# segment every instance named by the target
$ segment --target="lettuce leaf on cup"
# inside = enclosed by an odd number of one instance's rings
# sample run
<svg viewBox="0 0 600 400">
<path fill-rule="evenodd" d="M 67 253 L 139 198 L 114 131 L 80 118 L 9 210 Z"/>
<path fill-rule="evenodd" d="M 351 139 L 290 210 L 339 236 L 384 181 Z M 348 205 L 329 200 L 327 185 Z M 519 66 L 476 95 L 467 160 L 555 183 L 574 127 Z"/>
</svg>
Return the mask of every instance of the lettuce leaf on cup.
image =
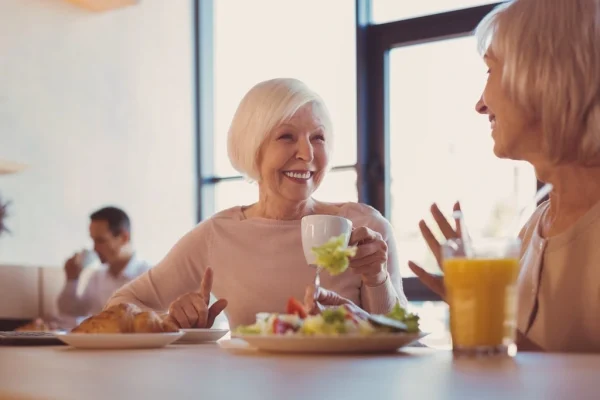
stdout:
<svg viewBox="0 0 600 400">
<path fill-rule="evenodd" d="M 344 234 L 337 237 L 333 237 L 326 243 L 320 246 L 313 247 L 312 251 L 316 258 L 316 265 L 324 269 L 332 276 L 338 275 L 344 272 L 349 267 L 349 258 L 355 256 L 357 250 L 356 246 L 346 246 L 346 238 Z"/>
</svg>

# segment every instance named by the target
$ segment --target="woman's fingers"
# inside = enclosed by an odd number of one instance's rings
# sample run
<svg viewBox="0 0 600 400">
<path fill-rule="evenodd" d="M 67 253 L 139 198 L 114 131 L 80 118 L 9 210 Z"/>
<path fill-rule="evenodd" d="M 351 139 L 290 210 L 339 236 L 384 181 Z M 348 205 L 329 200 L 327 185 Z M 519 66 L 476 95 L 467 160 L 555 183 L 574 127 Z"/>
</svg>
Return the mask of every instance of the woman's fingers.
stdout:
<svg viewBox="0 0 600 400">
<path fill-rule="evenodd" d="M 318 287 L 316 290 L 315 300 L 319 303 L 325 306 L 337 306 L 348 303 L 349 301 L 339 295 L 335 292 L 324 289 L 322 287 Z"/>
<path fill-rule="evenodd" d="M 378 233 L 364 226 L 361 226 L 354 229 L 351 234 L 349 241 L 349 245 L 357 245 L 361 243 L 367 243 L 376 240 L 382 236 Z"/>
<path fill-rule="evenodd" d="M 357 248 L 356 254 L 351 258 L 351 262 L 362 264 L 364 259 L 372 257 L 373 255 L 377 255 L 380 258 L 382 258 L 383 262 L 387 261 L 387 255 L 388 247 L 386 242 L 382 240 L 376 240 L 370 242 L 361 244 Z"/>
<path fill-rule="evenodd" d="M 208 308 L 201 294 L 196 292 L 184 294 L 170 305 L 169 310 L 169 314 L 177 323 L 182 329 L 193 328 L 200 324 L 204 324 L 207 318 L 208 312 Z"/>
<path fill-rule="evenodd" d="M 387 262 L 387 252 L 376 252 L 365 256 L 359 259 L 354 259 L 354 258 L 350 260 L 349 267 L 354 270 L 354 273 L 358 269 L 363 266 L 374 264 L 378 264 L 380 265 Z"/>
<path fill-rule="evenodd" d="M 310 314 L 317 314 L 321 312 L 324 307 L 338 306 L 349 303 L 349 301 L 335 292 L 324 289 L 320 286 L 318 287 L 312 284 L 305 289 L 304 305 Z"/>
<path fill-rule="evenodd" d="M 461 219 L 455 218 L 455 223 L 456 237 L 461 238 L 462 236 L 462 231 L 461 222 L 460 224 Z M 460 205 L 461 204 L 457 201 L 454 205 L 453 208 L 453 212 L 460 212 L 462 213 Z"/>
<path fill-rule="evenodd" d="M 425 222 L 422 219 L 419 223 L 419 227 L 422 235 L 426 242 L 428 246 L 434 255 L 441 269 L 441 245 L 435 237 Z"/>
<path fill-rule="evenodd" d="M 198 323 L 199 317 L 199 313 L 195 306 L 194 306 L 192 302 L 188 302 L 181 304 L 181 306 L 180 306 L 187 318 L 187 320 L 191 328 L 195 327 Z"/>
<path fill-rule="evenodd" d="M 172 307 L 170 311 L 169 310 L 169 314 L 172 319 L 180 328 L 185 329 L 191 328 L 191 326 L 188 320 L 187 316 L 184 312 L 182 308 L 175 306 L 177 307 Z"/>
<path fill-rule="evenodd" d="M 431 213 L 434 219 L 438 225 L 442 233 L 446 239 L 452 239 L 457 237 L 457 233 L 451 226 L 443 214 L 438 207 L 436 203 L 431 206 Z"/>
<path fill-rule="evenodd" d="M 433 275 L 427 272 L 412 261 L 408 261 L 408 265 L 411 270 L 419 279 L 426 286 L 431 290 L 438 295 L 443 299 L 445 299 L 445 289 L 443 279 L 443 277 Z"/>
<path fill-rule="evenodd" d="M 208 315 L 206 323 L 204 327 L 206 328 L 210 328 L 212 327 L 217 316 L 226 308 L 228 304 L 227 300 L 223 299 L 218 299 L 208 310 Z"/>
<path fill-rule="evenodd" d="M 209 305 L 213 281 L 213 272 L 212 268 L 208 267 L 205 272 L 202 279 L 199 293 L 203 298 L 207 307 Z"/>
</svg>

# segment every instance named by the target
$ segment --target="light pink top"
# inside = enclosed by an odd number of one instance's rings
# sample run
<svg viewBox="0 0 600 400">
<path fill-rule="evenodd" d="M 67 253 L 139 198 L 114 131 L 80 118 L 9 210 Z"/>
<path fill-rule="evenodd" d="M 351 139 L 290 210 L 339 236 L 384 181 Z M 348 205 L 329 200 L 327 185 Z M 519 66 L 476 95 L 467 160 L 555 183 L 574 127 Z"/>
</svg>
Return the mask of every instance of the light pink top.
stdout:
<svg viewBox="0 0 600 400">
<path fill-rule="evenodd" d="M 133 303 L 145 308 L 163 311 L 180 295 L 199 290 L 203 273 L 209 265 L 214 271 L 213 294 L 218 298 L 226 298 L 229 304 L 225 312 L 231 327 L 253 323 L 258 312 L 284 312 L 287 301 L 291 295 L 303 301 L 305 289 L 314 280 L 315 270 L 308 267 L 302 250 L 300 220 L 286 221 L 258 218 L 246 219 L 240 206 L 220 212 L 198 225 L 181 239 L 158 265 L 117 291 L 109 301 L 107 306 L 125 302 Z M 400 300 L 401 306 L 406 306 L 407 301 L 403 292 L 395 241 L 390 223 L 377 210 L 362 204 L 348 203 L 342 205 L 338 214 L 351 220 L 354 227 L 366 226 L 382 234 L 388 245 L 388 280 L 376 287 L 368 287 L 362 283 L 360 276 L 349 270 L 333 278 L 326 273 L 321 274 L 321 284 L 324 288 L 333 290 L 372 313 L 386 313 Z"/>
<path fill-rule="evenodd" d="M 544 349 L 550 351 L 600 351 L 600 202 L 593 207 L 568 230 L 558 235 L 545 239 L 541 237 L 539 224 L 541 216 L 548 210 L 549 203 L 547 202 L 538 207 L 522 231 L 523 247 L 519 280 L 519 310 L 517 323 L 519 330 Z"/>
</svg>

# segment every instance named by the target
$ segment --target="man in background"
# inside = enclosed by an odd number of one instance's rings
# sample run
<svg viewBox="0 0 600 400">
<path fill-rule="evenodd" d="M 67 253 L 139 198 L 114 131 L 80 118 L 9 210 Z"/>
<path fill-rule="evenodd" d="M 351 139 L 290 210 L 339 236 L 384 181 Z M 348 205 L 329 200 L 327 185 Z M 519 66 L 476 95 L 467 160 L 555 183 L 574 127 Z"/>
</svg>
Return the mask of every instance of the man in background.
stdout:
<svg viewBox="0 0 600 400">
<path fill-rule="evenodd" d="M 89 255 L 86 251 L 77 253 L 67 260 L 65 265 L 66 283 L 58 299 L 58 307 L 61 314 L 76 317 L 85 317 L 100 312 L 107 301 L 114 291 L 148 270 L 151 266 L 136 257 L 131 241 L 131 226 L 129 216 L 122 210 L 115 207 L 105 207 L 91 214 L 89 231 L 94 244 L 94 250 L 102 264 L 99 268 L 91 272 L 88 282 L 82 293 L 78 295 L 79 278 Z"/>
</svg>

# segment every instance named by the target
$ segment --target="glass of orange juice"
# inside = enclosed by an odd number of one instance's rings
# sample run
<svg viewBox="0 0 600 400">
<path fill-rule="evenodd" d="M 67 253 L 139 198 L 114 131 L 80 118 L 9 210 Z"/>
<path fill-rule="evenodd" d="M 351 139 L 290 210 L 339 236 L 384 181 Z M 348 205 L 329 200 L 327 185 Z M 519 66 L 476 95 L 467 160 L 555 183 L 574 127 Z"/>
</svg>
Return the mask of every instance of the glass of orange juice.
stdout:
<svg viewBox="0 0 600 400">
<path fill-rule="evenodd" d="M 447 301 L 450 307 L 450 327 L 453 345 L 453 351 L 455 355 L 485 356 L 502 354 L 512 356 L 516 354 L 515 338 L 516 334 L 516 284 L 519 271 L 519 262 L 521 243 L 518 238 L 500 238 L 471 241 L 465 247 L 460 239 L 449 240 L 442 247 L 442 257 Z"/>
</svg>

